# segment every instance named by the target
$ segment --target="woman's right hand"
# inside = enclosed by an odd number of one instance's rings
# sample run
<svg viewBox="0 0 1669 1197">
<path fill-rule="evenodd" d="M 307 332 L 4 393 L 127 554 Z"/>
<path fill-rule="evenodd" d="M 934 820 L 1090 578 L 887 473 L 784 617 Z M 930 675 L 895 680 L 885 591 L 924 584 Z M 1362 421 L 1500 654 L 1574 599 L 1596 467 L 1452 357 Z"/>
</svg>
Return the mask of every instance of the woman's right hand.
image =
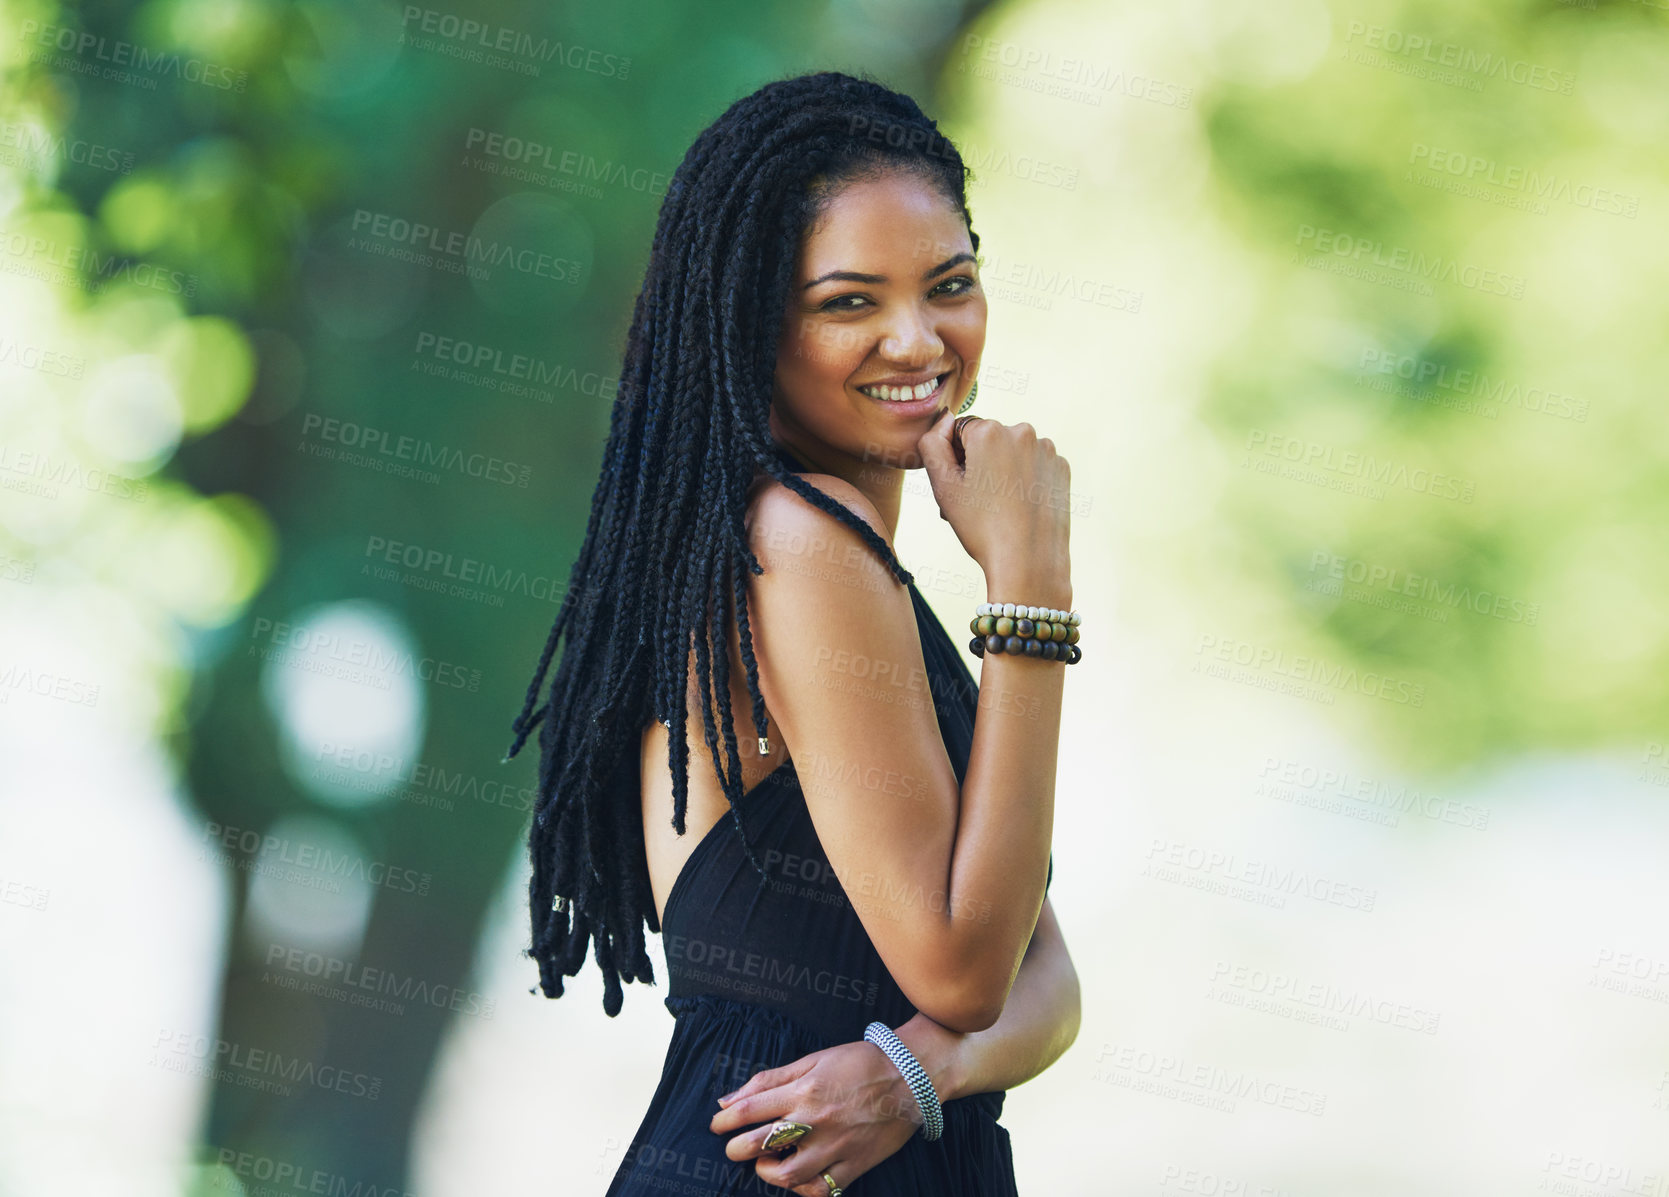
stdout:
<svg viewBox="0 0 1669 1197">
<path fill-rule="evenodd" d="M 964 548 L 989 576 L 1069 584 L 1070 467 L 1049 438 L 1038 436 L 1029 422 L 1009 425 L 983 418 L 968 419 L 960 436 L 966 464 L 958 464 L 951 440 L 955 419 L 947 409 L 921 437 L 918 447 L 936 501 Z M 1046 597 L 1034 601 L 1054 605 Z"/>
</svg>

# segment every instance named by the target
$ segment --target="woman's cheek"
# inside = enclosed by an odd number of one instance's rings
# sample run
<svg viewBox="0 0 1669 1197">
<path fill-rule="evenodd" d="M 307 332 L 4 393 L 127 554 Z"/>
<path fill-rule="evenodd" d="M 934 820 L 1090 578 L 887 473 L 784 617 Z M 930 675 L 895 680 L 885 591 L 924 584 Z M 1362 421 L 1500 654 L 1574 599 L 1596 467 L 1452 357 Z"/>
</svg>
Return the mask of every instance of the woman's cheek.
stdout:
<svg viewBox="0 0 1669 1197">
<path fill-rule="evenodd" d="M 822 374 L 835 364 L 828 328 L 809 318 L 803 320 L 793 343 L 791 354 L 797 373 L 803 376 Z"/>
</svg>

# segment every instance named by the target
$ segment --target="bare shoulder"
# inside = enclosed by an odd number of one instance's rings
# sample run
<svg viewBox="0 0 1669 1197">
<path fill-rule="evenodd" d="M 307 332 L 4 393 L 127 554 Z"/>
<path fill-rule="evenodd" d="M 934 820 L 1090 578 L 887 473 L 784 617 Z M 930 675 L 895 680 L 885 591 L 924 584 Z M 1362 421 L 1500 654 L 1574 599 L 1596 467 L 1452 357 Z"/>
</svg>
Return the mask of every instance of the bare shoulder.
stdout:
<svg viewBox="0 0 1669 1197">
<path fill-rule="evenodd" d="M 747 509 L 748 546 L 769 574 L 814 574 L 833 584 L 837 593 L 849 593 L 853 587 L 869 590 L 899 588 L 889 569 L 854 526 L 770 476 L 757 483 Z M 833 474 L 799 474 L 800 478 L 864 522 L 880 539 L 886 539 L 886 526 L 865 492 Z"/>
<path fill-rule="evenodd" d="M 748 526 L 756 539 L 765 543 L 752 546 L 757 553 L 785 535 L 804 535 L 839 525 L 838 519 L 775 478 L 763 477 L 755 485 L 751 493 L 747 517 Z M 862 520 L 878 535 L 884 538 L 886 533 L 880 514 L 860 489 L 835 475 L 819 473 L 803 473 L 798 476 L 813 488 L 824 493 Z M 852 532 L 853 540 L 860 539 Z"/>
</svg>

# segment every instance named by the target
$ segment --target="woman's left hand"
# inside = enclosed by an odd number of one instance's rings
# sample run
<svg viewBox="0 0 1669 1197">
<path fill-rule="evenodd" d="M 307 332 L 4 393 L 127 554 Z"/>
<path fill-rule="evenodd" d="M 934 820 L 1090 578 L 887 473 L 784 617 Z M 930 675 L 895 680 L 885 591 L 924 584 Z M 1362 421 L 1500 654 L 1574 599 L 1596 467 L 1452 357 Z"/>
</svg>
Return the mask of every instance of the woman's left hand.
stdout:
<svg viewBox="0 0 1669 1197">
<path fill-rule="evenodd" d="M 733 1093 L 709 1125 L 716 1134 L 729 1134 L 743 1127 L 760 1124 L 729 1139 L 724 1153 L 735 1162 L 757 1158 L 756 1171 L 760 1179 L 807 1197 L 828 1197 L 829 1190 L 820 1176 L 826 1172 L 843 1189 L 898 1150 L 922 1124 L 922 1114 L 906 1081 L 885 1053 L 873 1043 L 858 1041 L 814 1052 L 782 1067 L 760 1071 Z M 784 1118 L 813 1126 L 785 1157 L 764 1153 L 763 1144 L 771 1124 Z"/>
</svg>

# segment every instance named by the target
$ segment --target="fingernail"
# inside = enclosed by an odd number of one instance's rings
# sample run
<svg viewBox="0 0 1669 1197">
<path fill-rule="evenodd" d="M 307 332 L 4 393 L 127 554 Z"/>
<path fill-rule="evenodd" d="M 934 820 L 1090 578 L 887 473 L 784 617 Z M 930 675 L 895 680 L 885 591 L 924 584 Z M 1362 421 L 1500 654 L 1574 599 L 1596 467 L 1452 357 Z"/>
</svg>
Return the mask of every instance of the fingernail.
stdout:
<svg viewBox="0 0 1669 1197">
<path fill-rule="evenodd" d="M 722 1106 L 727 1104 L 734 1098 L 736 1090 L 721 1096 L 717 1099 L 719 1104 Z"/>
</svg>

